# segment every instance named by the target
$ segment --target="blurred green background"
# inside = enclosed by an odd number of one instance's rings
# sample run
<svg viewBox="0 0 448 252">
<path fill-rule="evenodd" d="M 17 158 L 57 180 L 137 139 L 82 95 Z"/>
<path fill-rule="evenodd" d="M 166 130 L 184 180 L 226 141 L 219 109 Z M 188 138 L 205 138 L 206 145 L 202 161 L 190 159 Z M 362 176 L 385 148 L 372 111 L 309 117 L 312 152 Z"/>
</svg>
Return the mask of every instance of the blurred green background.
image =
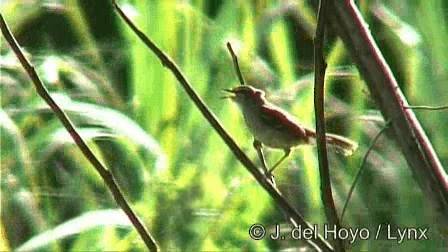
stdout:
<svg viewBox="0 0 448 252">
<path fill-rule="evenodd" d="M 288 239 L 279 241 L 250 239 L 248 230 L 253 223 L 262 223 L 270 233 L 277 223 L 286 229 L 290 226 L 282 212 L 238 161 L 193 105 L 174 77 L 127 27 L 106 0 L 46 0 L 13 1 L 3 0 L 0 10 L 52 95 L 65 110 L 89 145 L 112 172 L 127 198 L 163 250 L 206 251 L 298 249 L 307 246 L 305 242 Z M 250 158 L 259 164 L 249 133 L 236 106 L 222 98 L 221 89 L 236 86 L 238 81 L 224 43 L 230 41 L 239 57 L 244 76 L 249 84 L 266 90 L 271 100 L 296 115 L 305 126 L 314 128 L 313 91 L 313 37 L 316 24 L 317 0 L 279 1 L 274 0 L 246 1 L 166 1 L 118 1 L 124 10 L 148 36 L 176 62 L 203 99 Z M 38 95 L 29 79 L 2 37 L 0 65 L 1 111 L 1 205 L 0 250 L 20 249 L 45 251 L 120 250 L 140 250 L 145 246 L 114 201 L 99 176 L 77 148 L 63 127 Z M 448 244 L 447 231 L 441 229 L 433 210 L 425 199 L 391 134 L 384 134 L 373 148 L 342 224 L 351 228 L 370 228 L 371 239 L 347 245 L 354 251 L 364 250 L 443 251 Z M 448 105 L 448 2 L 443 0 L 413 1 L 368 0 L 357 3 L 409 102 L 414 105 Z M 385 123 L 341 41 L 330 31 L 326 48 L 329 65 L 326 86 L 326 107 L 327 131 L 347 136 L 359 142 L 360 148 L 349 158 L 330 150 L 329 159 L 335 199 L 339 214 L 364 154 Z M 275 175 L 279 189 L 310 223 L 322 226 L 325 220 L 320 194 L 316 147 L 304 146 L 296 149 Z M 448 111 L 416 111 L 444 166 L 448 165 L 447 132 Z M 389 224 L 394 228 L 414 227 L 429 228 L 427 241 L 388 241 L 385 232 L 379 240 L 372 239 L 379 224 Z M 280 151 L 266 150 L 268 163 L 272 164 L 284 154 Z"/>
</svg>

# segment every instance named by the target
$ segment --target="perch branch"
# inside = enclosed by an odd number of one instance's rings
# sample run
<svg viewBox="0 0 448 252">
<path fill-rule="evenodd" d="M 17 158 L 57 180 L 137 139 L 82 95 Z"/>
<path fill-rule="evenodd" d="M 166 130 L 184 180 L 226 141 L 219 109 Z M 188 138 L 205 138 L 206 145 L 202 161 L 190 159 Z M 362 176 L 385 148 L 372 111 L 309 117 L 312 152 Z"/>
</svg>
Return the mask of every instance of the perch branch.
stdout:
<svg viewBox="0 0 448 252">
<path fill-rule="evenodd" d="M 193 88 L 179 68 L 179 67 L 140 30 L 132 22 L 124 13 L 114 0 L 113 4 L 120 16 L 150 50 L 158 57 L 162 64 L 170 70 L 177 79 L 182 87 L 205 118 L 219 135 L 236 157 L 253 176 L 261 186 L 265 189 L 275 202 L 286 214 L 294 226 L 311 227 L 304 219 L 298 211 L 292 207 L 286 199 L 274 185 L 267 179 L 238 146 L 235 142 L 225 130 L 217 118 L 208 108 Z M 332 251 L 331 246 L 320 236 L 307 241 L 317 249 L 325 251 Z"/>
</svg>

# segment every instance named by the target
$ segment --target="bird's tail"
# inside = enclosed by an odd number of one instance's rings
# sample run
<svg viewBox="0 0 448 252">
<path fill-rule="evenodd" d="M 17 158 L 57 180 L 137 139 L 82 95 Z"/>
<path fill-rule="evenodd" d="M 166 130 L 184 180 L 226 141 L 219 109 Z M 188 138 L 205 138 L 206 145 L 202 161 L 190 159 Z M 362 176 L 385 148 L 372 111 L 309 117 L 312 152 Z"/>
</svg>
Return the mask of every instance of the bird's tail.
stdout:
<svg viewBox="0 0 448 252">
<path fill-rule="evenodd" d="M 358 148 L 358 143 L 347 138 L 339 135 L 333 134 L 328 133 L 327 135 L 326 133 L 326 139 L 328 143 L 329 144 L 338 149 L 344 156 L 348 156 L 352 155 L 354 151 Z"/>
<path fill-rule="evenodd" d="M 338 152 L 341 152 L 344 156 L 348 156 L 352 155 L 354 151 L 358 148 L 358 143 L 347 138 L 339 135 L 328 133 L 326 135 L 326 140 L 329 145 L 336 148 Z M 311 138 L 316 138 L 316 133 L 313 131 L 307 130 L 307 135 L 313 137 Z"/>
</svg>

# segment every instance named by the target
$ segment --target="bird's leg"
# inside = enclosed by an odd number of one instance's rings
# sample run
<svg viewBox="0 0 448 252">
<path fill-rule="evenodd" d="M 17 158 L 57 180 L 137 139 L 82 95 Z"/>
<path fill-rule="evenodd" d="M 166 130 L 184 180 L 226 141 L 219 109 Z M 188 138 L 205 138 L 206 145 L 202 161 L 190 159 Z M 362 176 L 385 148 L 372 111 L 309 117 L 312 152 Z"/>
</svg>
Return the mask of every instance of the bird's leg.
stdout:
<svg viewBox="0 0 448 252">
<path fill-rule="evenodd" d="M 262 149 L 262 143 L 259 141 L 255 139 L 254 138 L 253 145 L 255 149 L 256 149 L 260 159 L 262 163 L 262 166 L 266 175 L 268 172 L 267 166 L 265 160 Z"/>
<path fill-rule="evenodd" d="M 273 185 L 275 185 L 275 182 L 274 177 L 271 172 L 269 172 L 266 164 L 262 149 L 262 143 L 259 141 L 255 139 L 254 140 L 253 145 L 257 152 L 262 163 L 262 166 L 264 170 L 264 173 L 267 179 L 270 180 Z"/>
<path fill-rule="evenodd" d="M 278 165 L 288 157 L 291 151 L 291 149 L 289 148 L 285 148 L 284 151 L 284 156 L 278 161 L 277 162 L 268 172 L 271 174 L 274 170 L 274 169 L 278 167 Z"/>
</svg>

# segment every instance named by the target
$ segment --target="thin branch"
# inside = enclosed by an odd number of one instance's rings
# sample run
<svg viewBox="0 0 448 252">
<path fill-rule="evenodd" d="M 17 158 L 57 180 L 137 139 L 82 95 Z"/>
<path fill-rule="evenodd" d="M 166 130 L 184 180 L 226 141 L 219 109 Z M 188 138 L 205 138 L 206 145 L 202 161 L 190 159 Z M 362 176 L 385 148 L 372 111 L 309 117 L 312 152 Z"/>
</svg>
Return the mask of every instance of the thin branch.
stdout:
<svg viewBox="0 0 448 252">
<path fill-rule="evenodd" d="M 236 72 L 241 85 L 245 85 L 245 82 L 241 72 L 241 70 L 239 66 L 238 59 L 236 55 L 233 50 L 231 45 L 230 42 L 227 42 L 227 47 L 230 53 L 233 60 L 234 66 Z"/>
<path fill-rule="evenodd" d="M 332 227 L 340 228 L 340 221 L 339 221 L 335 205 L 332 192 L 327 153 L 325 125 L 324 110 L 324 91 L 325 73 L 327 65 L 324 58 L 325 28 L 327 21 L 326 19 L 328 14 L 328 0 L 320 0 L 318 15 L 318 19 L 314 44 L 314 56 L 315 78 L 314 100 L 316 123 L 316 137 L 320 175 L 320 182 L 322 202 L 324 206 L 328 224 Z M 336 251 L 344 251 L 343 240 L 335 238 L 333 245 Z"/>
<path fill-rule="evenodd" d="M 448 176 L 433 148 L 420 123 L 411 109 L 405 109 L 409 105 L 384 57 L 375 42 L 369 29 L 360 12 L 353 1 L 332 1 L 331 7 L 333 11 L 330 14 L 335 28 L 344 42 L 359 70 L 365 80 L 370 92 L 378 105 L 384 118 L 393 122 L 392 127 L 397 142 L 400 146 L 409 166 L 413 171 L 420 187 L 438 215 L 440 225 L 447 225 L 448 221 Z"/>
<path fill-rule="evenodd" d="M 162 64 L 172 72 L 190 98 L 205 118 L 219 135 L 230 149 L 235 156 L 254 177 L 257 181 L 268 193 L 276 203 L 280 209 L 282 209 L 294 226 L 311 227 L 303 218 L 299 212 L 291 206 L 284 196 L 280 192 L 260 171 L 251 161 L 239 147 L 236 143 L 225 130 L 217 118 L 207 107 L 175 63 L 148 38 L 143 32 L 139 30 L 127 16 L 123 12 L 116 2 L 117 1 L 113 1 L 113 4 L 120 16 L 150 50 L 158 57 Z M 308 242 L 317 249 L 325 251 L 332 251 L 331 247 L 319 234 L 317 237 L 306 241 Z"/>
<path fill-rule="evenodd" d="M 390 122 L 387 122 L 377 134 L 374 138 L 368 149 L 365 154 L 362 160 L 359 168 L 355 176 L 355 178 L 351 186 L 342 210 L 341 217 L 340 216 L 341 222 L 342 222 L 349 202 L 355 187 L 358 181 L 363 170 L 365 164 L 370 153 L 382 134 L 383 134 L 390 125 Z"/>
<path fill-rule="evenodd" d="M 234 67 L 238 76 L 241 85 L 245 85 L 244 79 L 240 68 L 238 62 L 238 58 L 234 52 L 230 42 L 227 42 L 227 46 L 228 50 L 231 55 L 232 59 L 233 59 Z M 262 143 L 257 140 L 254 139 L 253 146 L 256 150 L 258 154 L 260 160 L 264 171 L 266 176 L 268 176 L 269 172 L 264 155 L 262 148 Z M 275 181 L 273 176 L 271 173 L 271 182 L 275 185 Z"/>
<path fill-rule="evenodd" d="M 127 202 L 112 175 L 97 158 L 76 130 L 73 124 L 65 113 L 53 99 L 49 94 L 30 62 L 26 58 L 22 52 L 16 40 L 12 34 L 2 15 L 0 13 L 0 27 L 6 40 L 14 52 L 33 83 L 38 93 L 50 107 L 66 129 L 84 155 L 94 167 L 100 175 L 112 194 L 116 202 L 125 213 L 135 228 L 150 251 L 159 251 L 156 243 L 144 226 L 140 221 Z"/>
<path fill-rule="evenodd" d="M 404 106 L 405 109 L 420 110 L 427 110 L 432 111 L 443 110 L 448 109 L 448 105 L 443 105 L 445 106 Z"/>
</svg>

